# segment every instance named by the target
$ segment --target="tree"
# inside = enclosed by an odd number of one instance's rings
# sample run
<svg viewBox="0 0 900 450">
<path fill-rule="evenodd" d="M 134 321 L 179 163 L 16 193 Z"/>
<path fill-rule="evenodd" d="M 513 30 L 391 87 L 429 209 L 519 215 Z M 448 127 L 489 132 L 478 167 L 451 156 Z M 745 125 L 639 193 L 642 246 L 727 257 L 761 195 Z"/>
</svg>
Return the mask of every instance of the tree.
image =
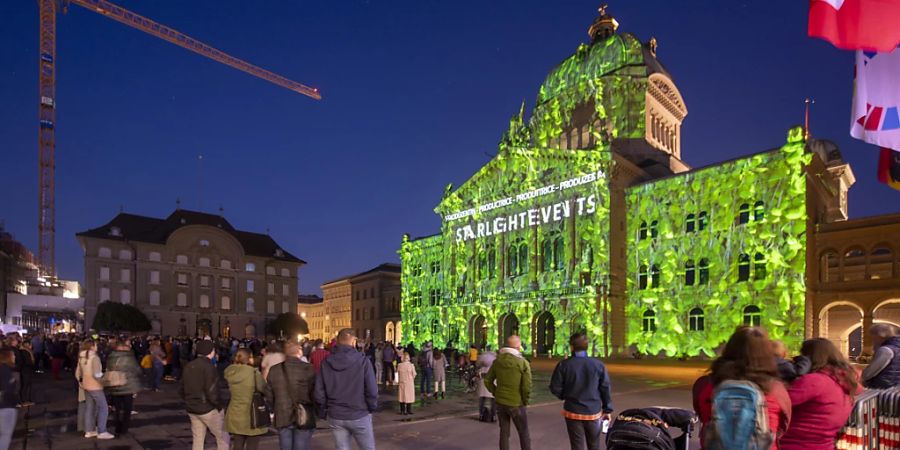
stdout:
<svg viewBox="0 0 900 450">
<path fill-rule="evenodd" d="M 97 311 L 91 328 L 95 330 L 115 332 L 123 331 L 136 332 L 147 331 L 151 329 L 151 325 L 149 320 L 144 313 L 137 308 L 131 305 L 118 303 L 109 301 L 104 301 L 98 305 Z"/>
<path fill-rule="evenodd" d="M 306 321 L 297 314 L 288 312 L 280 314 L 268 326 L 267 333 L 274 336 L 278 336 L 295 337 L 299 334 L 308 334 L 309 330 Z"/>
</svg>

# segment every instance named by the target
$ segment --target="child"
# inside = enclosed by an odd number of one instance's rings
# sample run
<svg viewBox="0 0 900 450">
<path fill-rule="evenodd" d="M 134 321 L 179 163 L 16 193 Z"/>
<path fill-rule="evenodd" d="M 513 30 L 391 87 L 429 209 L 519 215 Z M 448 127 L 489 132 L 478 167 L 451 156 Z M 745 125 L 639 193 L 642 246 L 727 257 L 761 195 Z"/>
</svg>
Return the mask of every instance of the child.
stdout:
<svg viewBox="0 0 900 450">
<path fill-rule="evenodd" d="M 413 414 L 412 409 L 412 404 L 415 400 L 415 385 L 414 381 L 416 376 L 415 366 L 410 361 L 410 357 L 407 352 L 403 352 L 401 361 L 398 365 L 397 370 L 399 384 L 398 393 L 398 401 L 400 404 L 400 414 L 405 415 L 409 415 Z"/>
<path fill-rule="evenodd" d="M 774 340 L 772 342 L 773 353 L 775 353 L 778 373 L 779 376 L 784 382 L 789 383 L 795 380 L 795 379 L 808 373 L 811 366 L 810 360 L 804 356 L 798 356 L 792 361 L 787 359 L 787 351 L 786 347 L 782 341 Z"/>
<path fill-rule="evenodd" d="M 436 399 L 439 394 L 441 399 L 445 399 L 446 385 L 446 367 L 449 365 L 446 359 L 440 350 L 434 348 L 433 353 L 433 364 L 434 386 L 434 395 Z"/>
</svg>

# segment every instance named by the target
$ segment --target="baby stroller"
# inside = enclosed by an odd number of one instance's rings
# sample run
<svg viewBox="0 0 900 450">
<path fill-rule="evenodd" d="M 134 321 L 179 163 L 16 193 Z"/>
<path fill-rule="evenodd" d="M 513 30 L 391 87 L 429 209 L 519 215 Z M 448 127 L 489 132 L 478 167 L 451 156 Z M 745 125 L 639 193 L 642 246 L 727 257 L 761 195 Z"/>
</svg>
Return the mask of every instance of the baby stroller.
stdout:
<svg viewBox="0 0 900 450">
<path fill-rule="evenodd" d="M 677 408 L 652 407 L 626 410 L 617 416 L 609 429 L 606 441 L 606 450 L 689 450 L 690 440 L 694 425 L 697 421 L 697 417 L 693 411 Z M 681 429 L 682 434 L 676 438 L 672 437 L 669 431 L 670 427 Z"/>
</svg>

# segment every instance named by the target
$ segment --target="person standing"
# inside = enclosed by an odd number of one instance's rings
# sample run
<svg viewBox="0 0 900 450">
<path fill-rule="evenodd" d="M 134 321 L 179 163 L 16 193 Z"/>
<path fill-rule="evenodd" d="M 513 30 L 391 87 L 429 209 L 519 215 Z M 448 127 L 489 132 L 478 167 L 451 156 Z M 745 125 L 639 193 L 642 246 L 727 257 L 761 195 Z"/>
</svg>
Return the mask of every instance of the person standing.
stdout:
<svg viewBox="0 0 900 450">
<path fill-rule="evenodd" d="M 20 390 L 18 377 L 13 368 L 15 365 L 15 353 L 10 349 L 4 349 L 0 350 L 0 450 L 5 450 L 9 449 L 18 414 L 17 405 L 19 401 L 19 394 Z"/>
<path fill-rule="evenodd" d="M 475 365 L 477 361 L 479 353 L 478 349 L 475 344 L 471 344 L 469 348 L 468 357 L 468 364 L 471 365 Z"/>
<path fill-rule="evenodd" d="M 66 347 L 58 337 L 54 336 L 51 341 L 48 347 L 50 355 L 51 372 L 54 380 L 60 380 L 60 373 L 64 365 L 66 354 Z"/>
<path fill-rule="evenodd" d="M 285 361 L 285 355 L 282 350 L 282 345 L 274 340 L 265 349 L 265 353 L 260 364 L 260 366 L 263 378 L 267 380 L 269 369 L 273 366 L 281 363 Z"/>
<path fill-rule="evenodd" d="M 324 348 L 324 344 L 321 340 L 317 340 L 315 348 L 310 356 L 310 362 L 312 363 L 316 373 L 316 376 L 320 374 L 322 362 L 330 355 L 330 352 Z"/>
<path fill-rule="evenodd" d="M 434 363 L 432 349 L 432 345 L 430 342 L 426 342 L 423 346 L 418 359 L 419 365 L 422 370 L 422 376 L 420 380 L 420 390 L 423 398 L 427 398 L 431 396 L 431 392 L 433 377 L 433 369 Z"/>
<path fill-rule="evenodd" d="M 440 349 L 435 349 L 432 351 L 433 355 L 432 359 L 433 363 L 434 389 L 434 395 L 436 399 L 439 394 L 441 399 L 445 399 L 446 389 L 446 369 L 449 364 Z"/>
<path fill-rule="evenodd" d="M 493 422 L 496 420 L 496 400 L 493 394 L 486 388 L 484 379 L 496 359 L 496 355 L 488 346 L 485 350 L 478 358 L 476 362 L 476 368 L 478 376 L 476 392 L 479 398 L 479 420 Z M 491 405 L 485 414 L 485 407 L 486 404 Z"/>
<path fill-rule="evenodd" d="M 383 350 L 383 357 L 381 361 L 383 366 L 384 380 L 385 384 L 389 386 L 393 384 L 394 376 L 394 361 L 396 357 L 396 351 L 392 342 L 387 342 Z"/>
<path fill-rule="evenodd" d="M 886 389 L 900 384 L 900 336 L 896 336 L 896 328 L 890 324 L 881 323 L 873 325 L 868 332 L 872 340 L 875 353 L 869 364 L 862 372 L 862 377 L 865 387 L 877 389 Z"/>
<path fill-rule="evenodd" d="M 31 345 L 35 362 L 35 372 L 39 374 L 44 372 L 46 368 L 45 351 L 46 350 L 45 345 L 44 337 L 43 333 L 38 333 L 31 337 Z"/>
<path fill-rule="evenodd" d="M 374 355 L 373 364 L 375 371 L 375 375 L 377 384 L 383 384 L 383 366 L 384 348 L 385 344 L 382 342 L 380 342 L 376 345 Z"/>
<path fill-rule="evenodd" d="M 219 396 L 219 380 L 218 371 L 211 361 L 215 356 L 215 346 L 211 340 L 201 340 L 195 345 L 197 356 L 184 367 L 180 394 L 185 403 L 186 409 L 190 419 L 193 441 L 192 450 L 203 450 L 207 429 L 211 432 L 216 439 L 217 450 L 229 450 L 229 437 L 224 428 L 224 417 Z"/>
<path fill-rule="evenodd" d="M 269 371 L 265 393 L 267 402 L 273 406 L 274 412 L 274 426 L 278 433 L 280 450 L 309 450 L 315 428 L 315 411 L 314 407 L 315 371 L 311 364 L 303 361 L 303 350 L 299 344 L 289 341 L 284 346 L 285 360 L 281 363 L 271 366 Z M 298 418 L 295 410 L 298 404 L 306 411 L 310 418 L 302 428 L 297 423 Z"/>
<path fill-rule="evenodd" d="M 85 438 L 112 439 L 116 437 L 107 431 L 107 425 L 109 409 L 102 382 L 103 372 L 99 356 L 96 351 L 96 341 L 89 339 L 82 343 L 74 376 L 79 380 L 79 385 L 85 392 L 86 397 L 85 418 Z"/>
<path fill-rule="evenodd" d="M 377 410 L 378 389 L 369 360 L 362 354 L 355 351 L 356 338 L 352 329 L 346 328 L 338 332 L 336 344 L 330 356 L 322 362 L 320 375 L 316 377 L 315 399 L 324 417 L 328 418 L 338 450 L 350 450 L 351 436 L 361 450 L 375 450 L 375 444 L 371 414 Z"/>
<path fill-rule="evenodd" d="M 21 406 L 26 407 L 34 405 L 32 398 L 32 386 L 35 369 L 35 359 L 30 341 L 26 340 L 21 343 L 18 355 L 21 359 L 22 363 L 16 365 L 21 367 L 20 376 L 20 396 Z"/>
<path fill-rule="evenodd" d="M 398 402 L 400 405 L 400 415 L 409 415 L 413 414 L 412 409 L 412 405 L 415 401 L 415 383 L 416 371 L 415 367 L 409 360 L 409 355 L 404 352 L 401 357 L 401 363 L 397 366 L 398 380 Z"/>
<path fill-rule="evenodd" d="M 564 401 L 563 413 L 572 450 L 599 450 L 602 430 L 602 421 L 611 419 L 612 405 L 610 380 L 604 364 L 600 360 L 587 356 L 588 340 L 584 333 L 574 333 L 570 339 L 572 356 L 558 363 L 551 378 L 550 390 L 553 395 Z"/>
<path fill-rule="evenodd" d="M 141 372 L 130 346 L 126 340 L 120 340 L 108 357 L 107 364 L 107 372 L 114 371 L 121 372 L 126 382 L 119 386 L 107 386 L 106 391 L 110 396 L 110 400 L 114 409 L 113 420 L 115 424 L 117 435 L 127 434 L 129 428 L 134 398 L 141 389 Z"/>
<path fill-rule="evenodd" d="M 253 366 L 254 359 L 250 349 L 241 348 L 234 354 L 233 363 L 225 369 L 224 377 L 227 382 L 231 396 L 226 413 L 225 419 L 226 429 L 230 434 L 234 450 L 256 450 L 262 435 L 268 431 L 268 427 L 253 428 L 251 423 L 252 405 L 253 396 L 256 392 L 265 393 L 265 381 L 259 371 Z"/>
<path fill-rule="evenodd" d="M 149 352 L 151 359 L 151 371 L 150 375 L 151 387 L 153 391 L 158 392 L 161 385 L 165 366 L 166 354 L 161 345 L 159 340 L 157 339 L 150 345 Z"/>
<path fill-rule="evenodd" d="M 485 386 L 496 398 L 500 429 L 499 449 L 504 450 L 509 450 L 510 422 L 515 425 L 519 438 L 521 450 L 530 450 L 530 439 L 527 421 L 526 408 L 529 400 L 532 387 L 532 375 L 530 365 L 520 352 L 521 342 L 519 336 L 513 335 L 506 340 L 506 346 L 500 350 L 499 355 L 486 375 L 485 380 Z"/>
</svg>

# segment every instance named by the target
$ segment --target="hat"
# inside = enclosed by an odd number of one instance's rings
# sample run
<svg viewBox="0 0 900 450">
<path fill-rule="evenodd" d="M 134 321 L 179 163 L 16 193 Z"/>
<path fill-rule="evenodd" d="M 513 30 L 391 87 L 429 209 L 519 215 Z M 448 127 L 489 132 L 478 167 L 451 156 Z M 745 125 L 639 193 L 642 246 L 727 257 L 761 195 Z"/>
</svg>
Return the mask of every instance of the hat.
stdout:
<svg viewBox="0 0 900 450">
<path fill-rule="evenodd" d="M 214 345 L 212 341 L 202 340 L 197 343 L 196 347 L 197 355 L 205 356 L 210 354 L 214 349 Z"/>
</svg>

